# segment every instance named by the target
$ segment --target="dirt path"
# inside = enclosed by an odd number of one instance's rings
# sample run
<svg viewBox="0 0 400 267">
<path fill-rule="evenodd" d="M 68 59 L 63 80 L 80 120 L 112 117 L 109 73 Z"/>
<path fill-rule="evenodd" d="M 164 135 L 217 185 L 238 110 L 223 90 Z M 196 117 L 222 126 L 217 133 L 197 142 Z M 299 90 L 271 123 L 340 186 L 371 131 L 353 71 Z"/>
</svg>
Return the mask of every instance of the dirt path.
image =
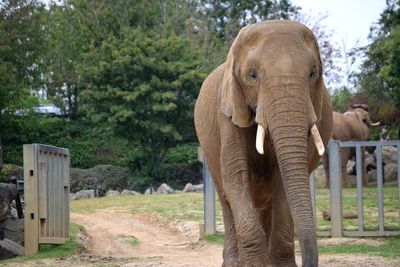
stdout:
<svg viewBox="0 0 400 267">
<path fill-rule="evenodd" d="M 199 227 L 197 222 L 169 222 L 154 214 L 133 215 L 113 210 L 101 210 L 94 213 L 86 214 L 72 213 L 71 217 L 73 222 L 83 225 L 86 230 L 86 237 L 82 239 L 87 249 L 87 253 L 62 259 L 51 259 L 32 261 L 24 263 L 19 266 L 72 266 L 76 267 L 81 266 L 130 266 L 151 267 L 155 266 L 178 267 L 205 267 L 222 266 L 222 245 L 211 244 L 204 241 L 199 241 Z M 320 260 L 320 266 L 340 266 L 361 267 L 368 266 L 391 267 L 400 266 L 400 260 L 387 259 L 379 257 L 347 255 L 321 255 Z M 353 242 L 362 243 L 375 241 L 359 239 L 325 239 L 318 242 L 322 245 Z M 297 258 L 297 264 L 301 267 L 300 256 L 298 253 Z"/>
<path fill-rule="evenodd" d="M 105 257 L 121 258 L 134 266 L 170 266 L 221 266 L 222 262 L 221 256 L 222 250 L 222 246 L 199 242 L 199 227 L 197 222 L 169 222 L 162 219 L 156 215 L 133 215 L 106 210 L 102 210 L 88 215 L 73 213 L 72 218 L 73 221 L 84 226 L 89 237 L 86 243 L 89 254 Z"/>
</svg>

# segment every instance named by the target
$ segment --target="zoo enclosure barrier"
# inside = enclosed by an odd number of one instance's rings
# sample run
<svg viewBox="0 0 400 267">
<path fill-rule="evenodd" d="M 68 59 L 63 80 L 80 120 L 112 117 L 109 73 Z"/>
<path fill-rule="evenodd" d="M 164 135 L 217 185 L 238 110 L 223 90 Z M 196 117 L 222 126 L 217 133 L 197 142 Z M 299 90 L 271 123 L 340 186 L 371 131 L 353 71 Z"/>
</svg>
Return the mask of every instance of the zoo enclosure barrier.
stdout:
<svg viewBox="0 0 400 267">
<path fill-rule="evenodd" d="M 69 150 L 62 148 L 39 144 L 23 145 L 24 169 L 24 184 L 25 206 L 25 255 L 31 255 L 37 253 L 39 249 L 39 244 L 43 243 L 58 244 L 64 243 L 69 239 L 70 231 L 69 188 L 70 190 L 70 169 Z"/>
<path fill-rule="evenodd" d="M 331 217 L 331 231 L 317 231 L 318 236 L 328 236 L 335 237 L 350 236 L 354 237 L 381 236 L 395 236 L 400 235 L 400 231 L 390 231 L 384 229 L 383 173 L 382 150 L 382 146 L 395 146 L 397 149 L 397 185 L 399 217 L 399 226 L 400 223 L 400 141 L 352 141 L 348 142 L 330 141 L 328 147 L 329 154 L 330 190 L 329 192 Z M 341 156 L 340 147 L 354 147 L 356 150 L 356 164 L 357 176 L 356 180 L 357 196 L 357 207 L 358 231 L 345 231 L 343 227 L 342 183 L 341 174 Z M 362 147 L 376 147 L 377 186 L 378 206 L 378 213 L 379 231 L 368 231 L 364 230 L 364 215 L 362 173 Z M 216 221 L 215 210 L 215 190 L 206 163 L 203 159 L 201 151 L 199 149 L 199 160 L 203 163 L 204 195 L 204 225 L 206 234 L 212 234 L 216 232 L 215 221 Z M 314 215 L 316 221 L 316 186 L 314 173 L 310 174 L 310 186 Z"/>
<path fill-rule="evenodd" d="M 330 193 L 331 231 L 321 231 L 317 232 L 319 236 L 323 236 L 340 237 L 344 236 L 355 237 L 380 236 L 396 236 L 400 235 L 400 231 L 390 230 L 386 230 L 384 226 L 384 189 L 383 184 L 384 180 L 383 175 L 382 146 L 395 146 L 397 149 L 397 207 L 399 211 L 399 226 L 400 224 L 400 145 L 400 141 L 352 141 L 344 142 L 333 140 L 328 145 L 330 188 Z M 358 231 L 345 231 L 343 227 L 343 208 L 341 168 L 341 148 L 355 148 L 356 152 L 356 177 L 357 207 Z M 378 222 L 378 231 L 365 230 L 363 195 L 362 170 L 362 147 L 375 147 L 377 174 Z M 314 218 L 316 218 L 316 200 L 315 177 L 312 173 L 310 177 L 310 185 L 314 214 Z"/>
</svg>

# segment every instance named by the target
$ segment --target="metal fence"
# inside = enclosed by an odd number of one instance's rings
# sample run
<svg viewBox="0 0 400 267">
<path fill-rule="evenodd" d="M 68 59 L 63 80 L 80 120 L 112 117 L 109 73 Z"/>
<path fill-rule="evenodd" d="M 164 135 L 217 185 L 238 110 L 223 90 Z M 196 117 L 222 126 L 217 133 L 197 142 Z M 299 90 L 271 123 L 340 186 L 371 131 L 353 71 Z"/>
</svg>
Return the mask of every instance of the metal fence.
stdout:
<svg viewBox="0 0 400 267">
<path fill-rule="evenodd" d="M 317 231 L 318 236 L 329 236 L 333 237 L 352 236 L 389 236 L 400 235 L 400 231 L 394 230 L 386 230 L 384 224 L 384 199 L 382 149 L 383 146 L 395 146 L 397 149 L 397 196 L 399 215 L 399 227 L 400 225 L 400 141 L 354 141 L 348 142 L 330 141 L 328 149 L 329 153 L 330 191 L 329 189 L 331 227 L 331 231 Z M 357 209 L 358 231 L 346 231 L 343 227 L 343 207 L 341 169 L 341 148 L 355 148 L 356 152 L 356 173 Z M 364 225 L 364 214 L 362 173 L 362 147 L 375 147 L 377 174 L 378 217 L 378 231 L 366 231 Z M 205 186 L 204 198 L 205 210 L 204 214 L 206 234 L 210 234 L 215 233 L 215 192 L 212 185 L 212 181 L 205 162 L 203 168 L 203 174 Z M 310 175 L 310 186 L 315 220 L 317 215 L 316 210 L 316 186 L 314 173 Z"/>
<path fill-rule="evenodd" d="M 69 239 L 69 188 L 70 184 L 69 157 L 69 153 L 68 149 L 38 144 L 23 145 L 24 165 L 24 181 L 25 207 L 25 255 L 31 255 L 37 253 L 39 248 L 39 243 L 45 243 L 58 244 L 63 243 Z"/>
<path fill-rule="evenodd" d="M 397 184 L 398 188 L 397 192 L 398 206 L 398 210 L 400 207 L 400 166 L 399 162 L 400 156 L 400 141 L 352 141 L 348 142 L 334 141 L 330 141 L 328 149 L 329 153 L 330 193 L 331 231 L 320 231 L 317 235 L 324 236 L 340 237 L 344 236 L 387 236 L 400 235 L 400 231 L 385 229 L 384 222 L 384 191 L 383 183 L 384 179 L 383 175 L 382 146 L 395 146 L 397 149 Z M 341 148 L 354 148 L 356 151 L 356 174 L 357 207 L 358 231 L 345 231 L 343 227 L 343 208 L 341 168 Z M 376 147 L 375 152 L 377 172 L 378 227 L 378 231 L 365 230 L 363 194 L 362 149 L 364 147 Z M 314 213 L 316 217 L 316 194 L 314 177 L 312 175 L 310 183 L 314 208 Z M 399 226 L 400 224 L 400 210 L 399 212 Z"/>
</svg>

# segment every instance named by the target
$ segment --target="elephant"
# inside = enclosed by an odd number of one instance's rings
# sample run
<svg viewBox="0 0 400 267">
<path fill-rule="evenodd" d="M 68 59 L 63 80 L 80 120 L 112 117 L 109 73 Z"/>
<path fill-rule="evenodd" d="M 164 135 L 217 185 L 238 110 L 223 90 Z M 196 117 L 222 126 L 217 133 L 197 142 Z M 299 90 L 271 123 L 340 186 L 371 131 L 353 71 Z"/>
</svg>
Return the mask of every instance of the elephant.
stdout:
<svg viewBox="0 0 400 267">
<path fill-rule="evenodd" d="M 332 134 L 331 139 L 343 141 L 367 141 L 370 134 L 370 127 L 375 126 L 379 126 L 381 122 L 372 122 L 370 118 L 368 106 L 364 104 L 353 104 L 348 106 L 348 110 L 343 114 L 334 111 L 332 117 L 333 117 Z M 350 182 L 347 176 L 347 163 L 350 158 L 355 155 L 355 150 L 351 148 L 341 148 L 341 168 L 342 186 L 346 187 L 350 186 Z M 326 179 L 325 187 L 329 189 L 329 161 L 328 154 L 325 154 L 323 158 L 323 162 Z M 366 169 L 364 155 L 364 151 L 362 151 L 363 186 L 368 186 L 368 178 L 366 174 Z"/>
<path fill-rule="evenodd" d="M 203 82 L 195 105 L 194 116 L 196 132 L 222 207 L 224 227 L 223 266 L 296 266 L 294 250 L 294 231 L 296 231 L 301 249 L 303 266 L 318 266 L 318 249 L 309 184 L 309 175 L 316 167 L 331 135 L 332 115 L 331 103 L 322 76 L 322 64 L 317 41 L 311 30 L 302 24 L 288 20 L 268 20 L 245 26 L 241 29 L 230 48 L 225 62 L 216 68 Z"/>
</svg>

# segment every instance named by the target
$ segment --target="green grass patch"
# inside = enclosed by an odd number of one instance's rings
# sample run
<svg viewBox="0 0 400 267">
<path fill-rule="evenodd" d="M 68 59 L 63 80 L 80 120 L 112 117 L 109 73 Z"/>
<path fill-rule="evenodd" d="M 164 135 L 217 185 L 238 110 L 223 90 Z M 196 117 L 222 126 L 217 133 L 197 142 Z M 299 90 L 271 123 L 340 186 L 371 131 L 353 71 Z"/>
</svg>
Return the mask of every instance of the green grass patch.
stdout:
<svg viewBox="0 0 400 267">
<path fill-rule="evenodd" d="M 400 257 L 400 237 L 390 237 L 383 239 L 384 244 L 379 246 L 375 246 L 364 244 L 346 244 L 323 246 L 319 246 L 319 253 L 324 254 L 350 254 L 354 255 L 356 254 L 360 254 L 393 258 Z"/>
<path fill-rule="evenodd" d="M 71 223 L 71 236 L 69 240 L 63 244 L 41 244 L 39 248 L 39 252 L 37 254 L 30 256 L 22 256 L 9 259 L 0 262 L 0 265 L 6 264 L 17 263 L 32 260 L 50 258 L 60 258 L 80 254 L 84 251 L 84 245 L 78 242 L 77 237 L 78 233 L 85 233 L 85 230 L 83 226 L 73 223 Z"/>
<path fill-rule="evenodd" d="M 87 213 L 91 213 L 101 209 L 112 209 L 119 210 L 133 214 L 156 213 L 167 220 L 188 221 L 196 221 L 200 222 L 204 221 L 204 214 L 203 210 L 204 204 L 203 194 L 199 193 L 184 193 L 186 194 L 156 195 L 124 196 L 107 197 L 81 200 L 71 202 L 71 208 L 73 212 Z M 217 203 L 217 221 L 222 221 L 222 212 L 218 200 Z"/>
<path fill-rule="evenodd" d="M 385 186 L 383 191 L 384 213 L 384 225 L 386 230 L 400 230 L 398 199 L 398 191 L 396 186 Z M 377 188 L 363 188 L 363 201 L 364 223 L 364 230 L 371 231 L 378 230 L 379 225 L 378 220 L 378 199 Z M 330 221 L 325 221 L 322 216 L 322 212 L 329 209 L 330 205 L 329 194 L 329 189 L 317 189 L 317 194 L 316 198 L 317 206 L 316 213 L 317 221 L 317 231 L 329 231 L 331 228 Z M 342 194 L 343 199 L 342 203 L 343 207 L 343 212 L 351 211 L 357 213 L 357 188 L 344 188 Z M 343 224 L 344 230 L 353 231 L 358 230 L 358 219 L 344 219 Z"/>
<path fill-rule="evenodd" d="M 217 234 L 210 235 L 206 235 L 204 239 L 205 240 L 210 243 L 219 244 L 223 244 L 224 242 L 224 234 L 219 232 L 215 233 Z"/>
</svg>

